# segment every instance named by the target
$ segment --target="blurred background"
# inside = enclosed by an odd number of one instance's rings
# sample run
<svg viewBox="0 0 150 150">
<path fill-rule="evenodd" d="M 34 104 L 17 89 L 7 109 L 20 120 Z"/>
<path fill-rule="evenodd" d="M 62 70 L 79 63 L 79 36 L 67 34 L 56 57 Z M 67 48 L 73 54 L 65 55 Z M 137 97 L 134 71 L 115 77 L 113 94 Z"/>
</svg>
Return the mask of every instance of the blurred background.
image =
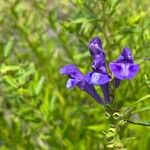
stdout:
<svg viewBox="0 0 150 150">
<path fill-rule="evenodd" d="M 104 49 L 107 55 L 107 61 L 109 62 L 116 59 L 120 53 L 122 48 L 127 46 L 131 48 L 136 63 L 140 63 L 140 71 L 136 77 L 131 81 L 123 81 L 116 93 L 115 101 L 120 108 L 128 106 L 132 104 L 139 99 L 150 94 L 150 17 L 150 0 L 128 0 L 124 1 L 116 0 L 1 0 L 0 3 L 0 149 L 3 150 L 64 150 L 101 150 L 105 149 L 103 143 L 103 131 L 107 129 L 108 123 L 105 117 L 103 108 L 93 99 L 85 93 L 76 88 L 69 90 L 65 88 L 67 77 L 62 77 L 59 72 L 60 68 L 69 63 L 74 63 L 85 73 L 91 70 L 91 58 L 87 46 L 89 41 L 95 36 L 99 36 L 102 40 Z M 150 128 L 130 124 L 126 129 L 123 136 L 128 138 L 125 143 L 129 150 L 150 150 Z M 136 107 L 145 107 L 148 108 L 133 115 L 134 119 L 150 121 L 150 103 L 146 101 Z"/>
</svg>

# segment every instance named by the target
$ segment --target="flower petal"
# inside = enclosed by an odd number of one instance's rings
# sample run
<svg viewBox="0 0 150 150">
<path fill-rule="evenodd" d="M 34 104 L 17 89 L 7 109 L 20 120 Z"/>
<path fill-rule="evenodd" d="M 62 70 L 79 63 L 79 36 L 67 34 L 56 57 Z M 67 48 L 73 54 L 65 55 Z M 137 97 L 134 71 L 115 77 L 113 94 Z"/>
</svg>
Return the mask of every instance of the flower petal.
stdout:
<svg viewBox="0 0 150 150">
<path fill-rule="evenodd" d="M 115 76 L 120 79 L 123 79 L 121 72 L 124 70 L 122 66 L 123 65 L 125 64 L 121 63 L 110 63 L 109 66 L 110 69 Z"/>
<path fill-rule="evenodd" d="M 90 84 L 90 83 L 92 72 L 88 72 L 85 76 L 87 82 Z"/>
<path fill-rule="evenodd" d="M 109 93 L 109 81 L 108 83 L 101 85 L 102 90 L 103 92 L 104 98 L 106 103 L 111 103 L 111 101 Z"/>
<path fill-rule="evenodd" d="M 139 66 L 138 64 L 134 64 L 126 63 L 128 64 L 122 63 L 110 63 L 109 66 L 111 70 L 116 77 L 121 80 L 127 79 L 131 79 L 135 77 L 135 76 L 139 70 Z"/>
<path fill-rule="evenodd" d="M 93 38 L 89 44 L 89 46 L 88 46 L 92 57 L 94 58 L 92 59 L 96 59 L 97 58 L 102 60 L 104 58 L 105 60 L 105 54 L 102 48 L 102 44 L 100 39 L 98 37 L 94 37 L 96 38 Z"/>
<path fill-rule="evenodd" d="M 122 51 L 122 52 L 118 59 L 117 60 L 118 63 L 125 62 L 129 63 L 133 63 L 134 60 L 132 54 L 131 55 L 131 50 L 127 47 L 125 47 Z"/>
<path fill-rule="evenodd" d="M 78 84 L 79 88 L 80 88 L 86 92 L 94 98 L 98 103 L 103 104 L 104 104 L 103 100 L 102 99 L 97 93 L 93 85 L 86 83 L 84 83 L 84 88 L 83 85 L 80 84 L 80 83 Z"/>
<path fill-rule="evenodd" d="M 92 67 L 93 69 L 97 69 L 101 67 L 101 66 L 105 66 L 105 56 L 101 56 L 100 54 L 100 57 L 94 59 L 92 63 Z"/>
<path fill-rule="evenodd" d="M 129 69 L 128 79 L 130 79 L 134 78 L 139 71 L 140 67 L 139 64 L 130 64 Z"/>
<path fill-rule="evenodd" d="M 97 85 L 102 85 L 110 81 L 110 77 L 106 74 L 102 74 L 100 73 L 94 72 L 91 77 L 91 83 Z"/>
<path fill-rule="evenodd" d="M 98 47 L 102 49 L 102 43 L 99 37 L 95 37 L 90 41 L 89 46 L 91 45 L 95 45 L 95 47 Z"/>
<path fill-rule="evenodd" d="M 72 88 L 76 86 L 77 84 L 77 83 L 81 82 L 75 79 L 70 79 L 67 81 L 66 88 Z"/>
<path fill-rule="evenodd" d="M 67 75 L 73 79 L 79 78 L 82 79 L 84 78 L 84 76 L 76 66 L 72 64 L 69 64 L 65 66 L 60 69 L 60 73 L 63 75 Z"/>
</svg>

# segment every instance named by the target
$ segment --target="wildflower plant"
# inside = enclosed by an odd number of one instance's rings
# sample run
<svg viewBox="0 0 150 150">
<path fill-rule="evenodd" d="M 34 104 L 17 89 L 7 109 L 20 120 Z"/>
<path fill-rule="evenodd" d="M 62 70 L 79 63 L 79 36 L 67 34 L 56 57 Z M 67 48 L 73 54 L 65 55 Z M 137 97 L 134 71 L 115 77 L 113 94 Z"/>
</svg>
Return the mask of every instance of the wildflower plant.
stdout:
<svg viewBox="0 0 150 150">
<path fill-rule="evenodd" d="M 150 125 L 150 58 L 150 29 L 149 0 L 139 1 L 141 0 L 133 1 L 129 0 L 125 1 L 117 0 L 0 0 L 0 78 L 0 150 L 25 150 L 93 150 L 104 150 L 110 148 L 123 149 L 120 147 L 126 147 L 130 150 L 150 150 L 150 128 L 146 126 Z M 133 57 L 129 56 L 127 51 L 121 53 L 123 46 L 128 46 L 131 50 Z M 66 76 L 59 75 L 59 68 L 69 63 L 66 67 L 61 69 L 61 73 Z M 97 38 L 91 39 L 96 35 L 101 36 L 102 41 Z M 65 82 L 67 83 L 67 87 L 72 89 L 65 89 Z M 137 74 L 139 67 L 135 64 L 140 64 L 140 70 Z M 132 76 L 135 79 L 129 80 Z M 128 71 L 124 76 L 124 71 Z"/>
<path fill-rule="evenodd" d="M 134 59 L 131 53 L 131 50 L 127 47 L 123 48 L 121 54 L 116 61 L 113 61 L 108 64 L 106 62 L 106 55 L 104 49 L 103 51 L 102 43 L 101 39 L 98 37 L 94 37 L 89 43 L 88 48 L 92 58 L 92 71 L 90 71 L 86 74 L 81 73 L 79 69 L 74 65 L 73 64 L 69 64 L 65 66 L 60 69 L 60 73 L 63 75 L 67 75 L 69 78 L 66 85 L 67 88 L 73 88 L 77 86 L 82 90 L 89 94 L 91 96 L 100 104 L 104 107 L 106 111 L 105 113 L 106 117 L 109 121 L 109 127 L 107 131 L 103 132 L 105 136 L 104 140 L 107 148 L 114 148 L 123 149 L 124 147 L 123 141 L 120 136 L 119 133 L 126 127 L 128 123 L 131 123 L 141 125 L 150 125 L 148 124 L 139 123 L 129 120 L 131 111 L 132 111 L 132 107 L 128 108 L 116 108 L 115 103 L 117 103 L 117 100 L 115 100 L 115 89 L 119 87 L 121 82 L 121 80 L 130 80 L 137 76 L 138 71 L 139 73 L 140 68 L 139 64 L 134 64 Z M 103 96 L 103 97 L 98 94 L 94 86 L 100 86 L 102 90 Z"/>
</svg>

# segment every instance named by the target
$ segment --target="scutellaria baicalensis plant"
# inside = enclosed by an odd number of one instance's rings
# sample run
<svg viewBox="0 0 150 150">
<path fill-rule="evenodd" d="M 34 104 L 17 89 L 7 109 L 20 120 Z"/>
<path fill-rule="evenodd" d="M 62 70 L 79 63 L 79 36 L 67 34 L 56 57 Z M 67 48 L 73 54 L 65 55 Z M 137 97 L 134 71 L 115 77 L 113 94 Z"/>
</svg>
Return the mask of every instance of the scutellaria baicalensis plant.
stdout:
<svg viewBox="0 0 150 150">
<path fill-rule="evenodd" d="M 66 87 L 68 88 L 72 88 L 76 86 L 76 85 L 81 89 L 88 93 L 89 94 L 99 103 L 103 105 L 107 104 L 112 103 L 113 100 L 110 98 L 109 89 L 109 83 L 115 79 L 115 86 L 113 87 L 118 87 L 120 83 L 120 80 L 131 79 L 135 77 L 139 70 L 139 64 L 134 64 L 134 60 L 129 48 L 127 48 L 127 47 L 123 49 L 121 54 L 116 61 L 111 62 L 109 65 L 110 70 L 113 71 L 111 75 L 107 73 L 107 66 L 105 57 L 105 53 L 102 47 L 102 43 L 100 39 L 101 38 L 95 37 L 90 42 L 88 46 L 92 59 L 92 71 L 88 73 L 86 74 L 88 75 L 83 75 L 80 71 L 75 65 L 71 64 L 65 66 L 60 69 L 60 73 L 63 75 L 67 75 L 70 79 L 67 82 Z M 99 85 L 102 89 L 104 97 L 104 99 L 101 98 L 96 91 L 94 87 L 94 85 Z"/>
</svg>

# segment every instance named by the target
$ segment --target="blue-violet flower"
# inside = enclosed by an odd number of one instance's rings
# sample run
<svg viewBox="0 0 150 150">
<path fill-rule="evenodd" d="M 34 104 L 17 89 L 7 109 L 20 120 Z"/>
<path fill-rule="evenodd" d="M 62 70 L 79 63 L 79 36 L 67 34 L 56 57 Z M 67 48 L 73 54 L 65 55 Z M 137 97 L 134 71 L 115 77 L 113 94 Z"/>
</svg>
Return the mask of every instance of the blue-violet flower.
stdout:
<svg viewBox="0 0 150 150">
<path fill-rule="evenodd" d="M 67 82 L 66 87 L 68 88 L 72 88 L 76 86 L 77 85 L 78 87 L 86 92 L 92 96 L 98 103 L 102 104 L 104 103 L 101 98 L 97 93 L 93 85 L 91 83 L 90 85 L 89 78 L 89 74 L 86 75 L 86 76 L 82 74 L 80 70 L 74 65 L 72 64 L 68 64 L 70 65 L 67 65 L 63 67 L 60 69 L 60 73 L 63 75 L 67 75 L 70 79 Z"/>
<path fill-rule="evenodd" d="M 106 65 L 105 54 L 102 47 L 102 43 L 100 39 L 101 38 L 96 37 L 94 38 L 90 41 L 88 48 L 89 46 L 90 53 L 92 57 L 93 61 L 92 66 L 93 72 L 91 72 L 91 79 L 90 79 L 92 84 L 96 85 L 100 85 L 103 91 L 103 94 L 106 102 L 109 103 L 110 103 L 109 90 L 109 82 L 111 79 L 109 75 L 107 73 L 106 69 Z"/>
<path fill-rule="evenodd" d="M 132 56 L 129 48 L 125 47 L 122 51 L 121 55 L 118 57 L 117 61 L 111 62 L 109 65 L 109 67 L 110 69 L 117 79 L 121 80 L 130 79 L 134 78 L 138 72 L 140 67 L 139 68 L 139 64 L 134 64 L 134 60 Z"/>
</svg>

